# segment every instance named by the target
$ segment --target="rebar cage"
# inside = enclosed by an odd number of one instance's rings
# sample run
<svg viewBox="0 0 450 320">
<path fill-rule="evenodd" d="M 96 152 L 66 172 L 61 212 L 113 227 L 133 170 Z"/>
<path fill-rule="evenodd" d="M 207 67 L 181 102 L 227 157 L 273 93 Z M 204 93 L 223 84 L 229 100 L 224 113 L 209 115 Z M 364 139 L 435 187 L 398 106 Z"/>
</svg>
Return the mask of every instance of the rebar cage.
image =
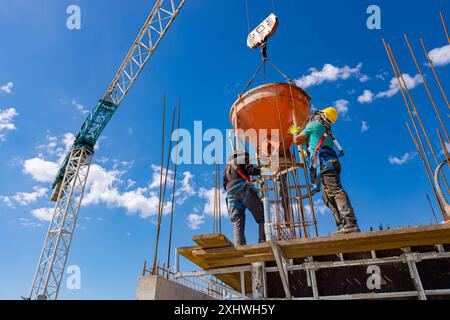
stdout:
<svg viewBox="0 0 450 320">
<path fill-rule="evenodd" d="M 270 173 L 262 176 L 258 181 L 257 187 L 265 204 L 266 218 L 266 223 L 271 224 L 271 228 L 272 236 L 279 240 L 285 240 L 318 237 L 318 230 L 314 207 L 313 195 L 319 190 L 313 190 L 312 185 L 309 179 L 308 165 L 298 147 L 292 147 L 285 157 L 280 157 L 277 166 L 272 163 L 265 166 L 263 171 L 269 171 Z"/>
</svg>

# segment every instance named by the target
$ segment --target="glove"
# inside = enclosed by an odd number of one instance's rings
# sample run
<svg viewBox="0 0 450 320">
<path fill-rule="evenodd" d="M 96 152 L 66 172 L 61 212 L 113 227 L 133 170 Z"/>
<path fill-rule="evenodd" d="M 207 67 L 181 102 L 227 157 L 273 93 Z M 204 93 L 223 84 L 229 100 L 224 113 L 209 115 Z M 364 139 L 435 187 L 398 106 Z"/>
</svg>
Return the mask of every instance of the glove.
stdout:
<svg viewBox="0 0 450 320">
<path fill-rule="evenodd" d="M 289 132 L 289 134 L 293 135 L 297 135 L 301 133 L 301 129 L 298 127 L 294 125 L 292 126 L 291 127 L 288 132 Z"/>
</svg>

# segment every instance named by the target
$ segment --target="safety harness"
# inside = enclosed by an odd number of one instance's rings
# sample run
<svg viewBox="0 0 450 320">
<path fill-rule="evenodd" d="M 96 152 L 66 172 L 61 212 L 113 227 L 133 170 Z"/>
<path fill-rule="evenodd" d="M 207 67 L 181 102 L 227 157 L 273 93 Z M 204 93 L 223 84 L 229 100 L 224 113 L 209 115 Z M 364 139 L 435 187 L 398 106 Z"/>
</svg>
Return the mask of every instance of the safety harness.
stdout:
<svg viewBox="0 0 450 320">
<path fill-rule="evenodd" d="M 249 192 L 253 187 L 252 183 L 252 179 L 239 168 L 235 163 L 232 163 L 227 166 L 226 171 L 227 173 L 231 169 L 235 170 L 238 174 L 244 181 L 237 183 L 227 190 L 227 194 L 226 199 L 228 207 L 234 207 L 238 209 L 246 209 L 244 203 L 246 203 L 248 198 Z M 240 194 L 243 193 L 242 200 L 239 200 L 235 197 Z"/>
<path fill-rule="evenodd" d="M 336 159 L 345 155 L 344 150 L 328 127 L 325 132 L 319 141 L 314 151 L 312 158 L 312 163 L 310 167 L 311 175 L 311 179 L 314 189 L 320 189 L 321 185 L 321 170 L 323 164 L 330 170 L 336 170 L 329 162 L 329 160 Z M 327 148 L 322 148 L 323 144 L 328 137 L 330 137 L 334 144 L 335 148 L 339 151 L 339 156 L 334 149 Z"/>
</svg>

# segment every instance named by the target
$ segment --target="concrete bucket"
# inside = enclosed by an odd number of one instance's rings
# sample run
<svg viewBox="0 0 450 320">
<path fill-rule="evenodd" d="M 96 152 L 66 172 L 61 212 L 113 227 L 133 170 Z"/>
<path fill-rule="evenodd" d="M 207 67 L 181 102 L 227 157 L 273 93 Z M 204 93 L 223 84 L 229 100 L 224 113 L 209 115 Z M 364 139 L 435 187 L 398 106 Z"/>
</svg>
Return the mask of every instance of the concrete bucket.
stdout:
<svg viewBox="0 0 450 320">
<path fill-rule="evenodd" d="M 266 153 L 268 145 L 276 146 L 283 150 L 289 149 L 293 144 L 292 136 L 288 132 L 289 128 L 295 124 L 301 128 L 305 127 L 310 117 L 310 97 L 305 91 L 293 84 L 283 83 L 272 83 L 259 86 L 249 91 L 240 97 L 232 106 L 230 112 L 230 119 L 234 129 L 246 132 L 252 129 L 256 130 L 256 133 L 259 138 L 254 139 L 246 137 L 251 145 L 256 149 Z M 267 130 L 267 135 L 261 133 L 262 130 Z M 279 137 L 276 136 L 275 132 L 278 132 Z M 267 136 L 267 139 L 260 138 Z"/>
</svg>

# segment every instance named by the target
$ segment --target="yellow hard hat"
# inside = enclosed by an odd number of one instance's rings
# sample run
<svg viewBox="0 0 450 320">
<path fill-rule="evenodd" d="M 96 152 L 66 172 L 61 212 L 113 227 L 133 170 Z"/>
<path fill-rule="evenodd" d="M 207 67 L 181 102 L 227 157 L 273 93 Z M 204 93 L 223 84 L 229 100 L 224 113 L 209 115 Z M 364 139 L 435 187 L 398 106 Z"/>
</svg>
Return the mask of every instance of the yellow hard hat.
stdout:
<svg viewBox="0 0 450 320">
<path fill-rule="evenodd" d="M 339 115 L 337 110 L 333 107 L 328 107 L 330 108 L 323 109 L 322 112 L 328 121 L 333 124 L 337 121 Z"/>
</svg>

